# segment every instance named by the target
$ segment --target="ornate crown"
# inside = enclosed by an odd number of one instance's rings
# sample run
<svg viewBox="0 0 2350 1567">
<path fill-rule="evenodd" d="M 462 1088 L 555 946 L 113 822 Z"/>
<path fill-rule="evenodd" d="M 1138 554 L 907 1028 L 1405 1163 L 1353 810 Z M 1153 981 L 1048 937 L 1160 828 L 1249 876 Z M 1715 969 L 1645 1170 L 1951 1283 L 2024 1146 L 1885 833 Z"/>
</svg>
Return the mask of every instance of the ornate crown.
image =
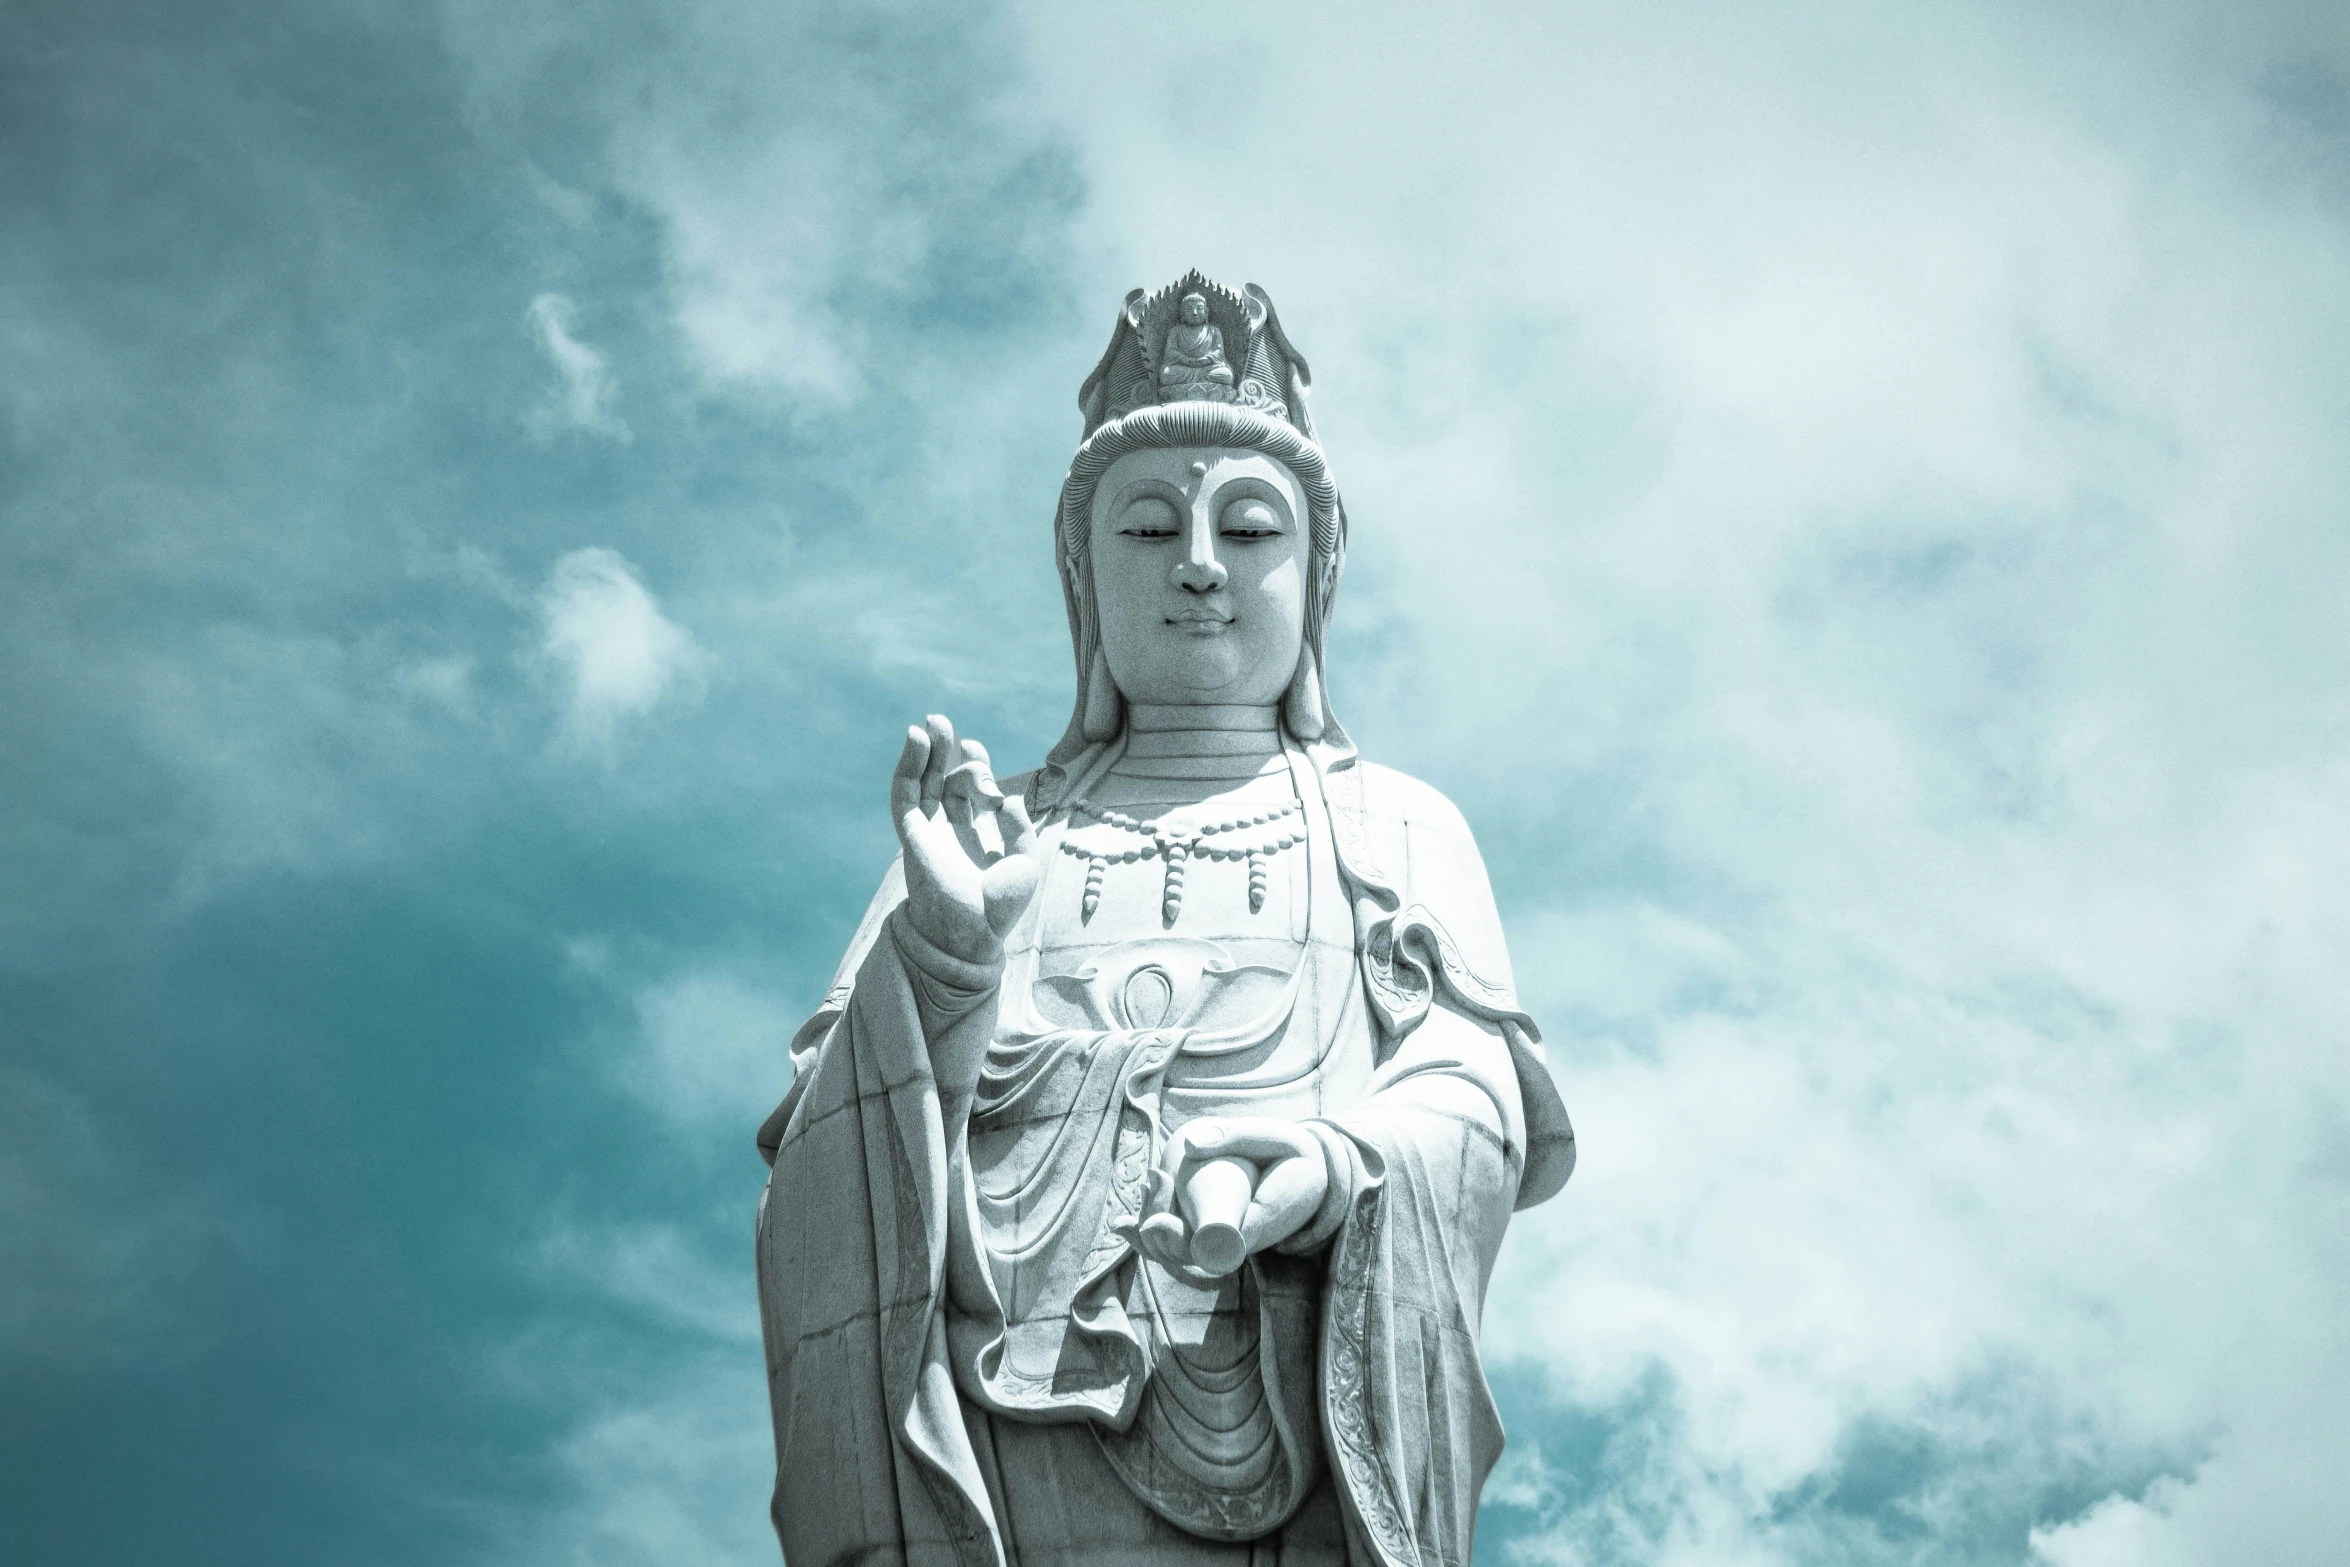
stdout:
<svg viewBox="0 0 2350 1567">
<path fill-rule="evenodd" d="M 1229 404 L 1283 420 L 1310 439 L 1314 432 L 1305 400 L 1311 377 L 1306 363 L 1288 341 L 1265 291 L 1253 282 L 1237 293 L 1194 270 L 1152 295 L 1139 288 L 1127 294 L 1107 352 L 1078 392 L 1085 436 L 1136 409 L 1165 403 L 1199 401 Z M 1201 308 L 1186 310 L 1195 299 Z"/>
</svg>

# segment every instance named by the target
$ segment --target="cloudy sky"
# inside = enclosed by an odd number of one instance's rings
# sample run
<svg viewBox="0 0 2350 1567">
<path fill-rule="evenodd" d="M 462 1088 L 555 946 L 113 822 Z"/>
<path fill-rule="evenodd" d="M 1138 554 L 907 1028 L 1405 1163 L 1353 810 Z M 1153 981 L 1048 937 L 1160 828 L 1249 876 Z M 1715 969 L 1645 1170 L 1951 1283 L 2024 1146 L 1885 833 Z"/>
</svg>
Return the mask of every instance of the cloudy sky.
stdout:
<svg viewBox="0 0 2350 1567">
<path fill-rule="evenodd" d="M 760 1 L 6 0 L 0 42 L 0 1557 L 29 1563 L 564 1567 L 766 1562 L 769 1443 L 748 1256 L 757 1124 L 787 1082 L 785 1051 L 891 851 L 883 785 L 902 722 L 941 709 L 1020 767 L 1060 732 L 1071 684 L 1047 519 L 1118 297 L 1194 266 L 1267 286 L 1316 371 L 1317 413 L 1355 524 L 1331 656 L 1336 705 L 1370 753 L 1449 792 L 1478 831 L 1584 1150 L 1567 1193 L 1513 1228 L 1487 1321 L 1511 1448 L 1484 1507 L 1480 1567 L 2339 1564 L 2350 1549 L 2350 135 L 2350 24 L 2329 4 L 800 6 Z"/>
</svg>

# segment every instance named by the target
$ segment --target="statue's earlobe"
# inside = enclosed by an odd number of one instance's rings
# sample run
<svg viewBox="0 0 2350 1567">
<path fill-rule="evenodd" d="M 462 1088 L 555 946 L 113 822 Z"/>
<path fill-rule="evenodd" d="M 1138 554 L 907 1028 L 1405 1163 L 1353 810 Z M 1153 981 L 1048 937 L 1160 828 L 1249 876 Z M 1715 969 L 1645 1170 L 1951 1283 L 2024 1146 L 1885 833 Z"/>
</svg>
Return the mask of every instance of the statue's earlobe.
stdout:
<svg viewBox="0 0 2350 1567">
<path fill-rule="evenodd" d="M 1086 684 L 1082 709 L 1081 730 L 1086 741 L 1098 743 L 1114 739 L 1122 727 L 1121 695 L 1111 675 L 1105 654 L 1098 646 L 1093 657 Z"/>
<path fill-rule="evenodd" d="M 1282 702 L 1282 711 L 1285 724 L 1293 736 L 1301 742 L 1313 742 L 1323 738 L 1327 726 L 1317 665 L 1310 648 L 1302 649 L 1296 672 Z"/>
</svg>

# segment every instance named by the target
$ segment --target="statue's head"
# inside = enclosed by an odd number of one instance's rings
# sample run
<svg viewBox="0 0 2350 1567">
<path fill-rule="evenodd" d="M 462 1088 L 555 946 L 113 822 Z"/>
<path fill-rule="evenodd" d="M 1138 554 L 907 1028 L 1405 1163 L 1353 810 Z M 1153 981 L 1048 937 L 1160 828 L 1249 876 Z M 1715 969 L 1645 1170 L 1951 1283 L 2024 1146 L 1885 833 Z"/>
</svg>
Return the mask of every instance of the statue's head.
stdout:
<svg viewBox="0 0 2350 1567">
<path fill-rule="evenodd" d="M 1344 740 L 1329 712 L 1323 673 L 1324 634 L 1345 554 L 1346 516 L 1307 412 L 1308 367 L 1288 342 L 1262 288 L 1235 293 L 1194 272 L 1154 295 L 1129 294 L 1105 356 L 1079 392 L 1087 428 L 1062 490 L 1055 534 L 1080 683 L 1076 716 L 1050 762 L 1064 766 L 1089 744 L 1115 738 L 1130 704 L 1280 704 L 1285 726 L 1301 741 Z M 1180 399 L 1164 402 L 1156 371 L 1166 332 L 1178 319 L 1197 325 L 1213 319 L 1235 351 L 1236 386 L 1191 383 Z"/>
<path fill-rule="evenodd" d="M 1312 569 L 1310 508 L 1296 475 L 1281 460 L 1246 446 L 1141 447 L 1113 459 L 1096 481 L 1088 508 L 1086 549 L 1095 624 L 1107 673 L 1124 701 L 1154 704 L 1271 705 L 1287 694 L 1304 652 L 1307 591 Z"/>
</svg>

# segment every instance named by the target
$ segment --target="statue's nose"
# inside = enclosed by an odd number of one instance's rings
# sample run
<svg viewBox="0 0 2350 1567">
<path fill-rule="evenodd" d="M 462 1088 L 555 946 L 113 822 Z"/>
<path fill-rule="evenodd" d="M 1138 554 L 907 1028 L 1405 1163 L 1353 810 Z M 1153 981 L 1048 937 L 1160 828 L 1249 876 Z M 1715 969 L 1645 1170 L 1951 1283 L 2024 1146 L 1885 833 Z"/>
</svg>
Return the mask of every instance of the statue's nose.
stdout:
<svg viewBox="0 0 2350 1567">
<path fill-rule="evenodd" d="M 1212 548 L 1204 544 L 1191 550 L 1174 568 L 1173 579 L 1178 587 L 1194 593 L 1206 593 L 1220 589 L 1228 580 L 1229 572 L 1214 555 Z"/>
<path fill-rule="evenodd" d="M 1229 573 L 1216 556 L 1216 532 L 1212 507 L 1196 502 L 1192 513 L 1186 520 L 1183 555 L 1174 568 L 1173 581 L 1178 587 L 1190 592 L 1203 594 L 1217 590 L 1227 582 Z"/>
</svg>

